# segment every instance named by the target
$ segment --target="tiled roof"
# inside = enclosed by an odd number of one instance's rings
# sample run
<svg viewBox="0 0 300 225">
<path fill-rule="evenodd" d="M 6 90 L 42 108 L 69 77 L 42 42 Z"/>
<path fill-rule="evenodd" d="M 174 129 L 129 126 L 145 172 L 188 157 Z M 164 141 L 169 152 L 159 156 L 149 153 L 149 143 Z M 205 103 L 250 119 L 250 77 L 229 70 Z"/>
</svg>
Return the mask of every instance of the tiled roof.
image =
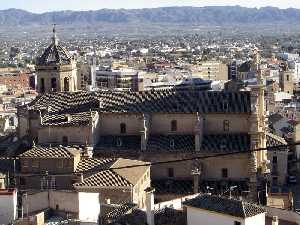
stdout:
<svg viewBox="0 0 300 225">
<path fill-rule="evenodd" d="M 192 194 L 193 192 L 193 181 L 191 180 L 172 180 L 165 179 L 161 180 L 152 180 L 151 182 L 151 186 L 155 188 L 155 193 L 160 194 L 170 193 L 179 194 Z"/>
<path fill-rule="evenodd" d="M 77 167 L 75 172 L 77 173 L 92 172 L 98 171 L 101 169 L 107 168 L 113 164 L 116 160 L 117 159 L 107 158 L 100 159 L 98 158 L 82 158 L 79 163 Z"/>
<path fill-rule="evenodd" d="M 31 149 L 20 155 L 20 157 L 33 158 L 73 158 L 75 154 L 79 154 L 80 152 L 76 149 L 71 148 L 67 147 L 48 147 L 36 146 Z"/>
<path fill-rule="evenodd" d="M 240 133 L 238 134 L 223 134 L 209 135 L 205 135 L 204 134 L 202 143 L 200 149 L 201 152 L 211 152 L 215 153 L 240 151 L 240 152 L 247 151 L 250 149 L 250 135 L 245 133 Z"/>
<path fill-rule="evenodd" d="M 48 109 L 48 113 L 66 112 L 77 112 L 88 111 L 89 109 L 98 108 L 100 112 L 122 112 L 151 113 L 158 112 L 181 113 L 225 113 L 250 113 L 251 109 L 250 92 L 221 92 L 207 91 L 185 90 L 154 90 L 141 92 L 121 91 L 109 91 L 87 92 L 76 92 L 72 93 L 68 92 L 58 93 L 49 93 L 38 97 L 28 105 L 29 109 L 37 110 L 40 109 Z"/>
<path fill-rule="evenodd" d="M 144 175 L 149 167 L 150 166 L 141 166 L 133 168 L 115 169 L 116 168 L 137 165 L 141 165 L 145 164 L 145 162 L 134 160 L 120 158 L 114 159 L 108 158 L 104 159 L 90 158 L 82 158 L 76 170 L 79 173 L 83 173 L 86 177 L 89 173 L 93 174 L 84 179 L 82 183 L 76 183 L 74 187 L 98 187 L 115 186 L 113 187 L 122 186 L 128 186 L 135 185 Z"/>
<path fill-rule="evenodd" d="M 45 126 L 61 126 L 80 125 L 85 125 L 89 124 L 90 120 L 95 116 L 96 112 L 92 111 L 88 111 L 88 112 L 75 113 L 71 114 L 46 114 L 46 115 L 42 117 L 42 125 Z"/>
<path fill-rule="evenodd" d="M 173 150 L 182 151 L 194 151 L 195 149 L 195 136 L 193 135 L 150 135 L 148 140 L 146 149 L 150 151 L 175 151 Z"/>
<path fill-rule="evenodd" d="M 119 205 L 113 208 L 113 210 L 109 211 L 105 216 L 104 214 L 105 219 L 113 220 L 117 219 L 131 211 L 136 208 L 137 208 L 137 205 L 132 203 L 124 203 L 126 204 Z"/>
<path fill-rule="evenodd" d="M 275 134 L 274 134 L 267 132 L 266 131 L 267 145 L 268 147 L 272 147 L 280 145 L 287 145 L 287 143 L 285 139 Z"/>
<path fill-rule="evenodd" d="M 68 51 L 63 47 L 61 45 L 52 43 L 49 47 L 47 47 L 41 57 L 38 58 L 37 63 L 39 65 L 60 64 L 69 64 L 71 61 L 72 57 Z"/>
<path fill-rule="evenodd" d="M 237 134 L 214 134 L 216 135 L 208 134 L 203 136 L 201 145 L 200 152 L 209 153 L 218 153 L 238 151 L 246 151 L 250 149 L 250 138 L 249 134 L 245 133 L 239 133 Z M 190 152 L 195 151 L 195 135 L 150 135 L 147 142 L 146 151 L 177 151 Z M 98 144 L 95 151 L 107 150 L 105 151 L 116 150 L 126 150 L 139 151 L 141 148 L 141 136 L 101 136 Z M 118 144 L 118 140 L 121 140 L 122 144 L 120 147 Z"/>
<path fill-rule="evenodd" d="M 123 177 L 119 175 L 115 172 L 111 170 L 103 170 L 105 171 L 101 171 L 89 177 L 85 178 L 83 182 L 81 183 L 75 183 L 74 185 L 75 189 L 77 187 L 130 187 L 131 185 L 129 181 L 128 181 Z"/>
<path fill-rule="evenodd" d="M 207 195 L 202 195 L 192 199 L 185 202 L 184 201 L 184 205 L 193 207 L 206 210 L 215 212 L 225 214 L 236 217 L 245 218 L 251 217 L 262 213 L 265 213 L 265 209 L 263 207 L 247 202 L 245 202 L 240 200 L 230 199 L 223 197 Z"/>
<path fill-rule="evenodd" d="M 97 149 L 100 150 L 105 149 L 103 150 L 108 150 L 112 148 L 115 150 L 140 150 L 141 146 L 141 136 L 137 135 L 119 136 L 115 136 L 109 135 L 107 136 L 100 136 L 98 146 L 97 144 Z"/>
</svg>

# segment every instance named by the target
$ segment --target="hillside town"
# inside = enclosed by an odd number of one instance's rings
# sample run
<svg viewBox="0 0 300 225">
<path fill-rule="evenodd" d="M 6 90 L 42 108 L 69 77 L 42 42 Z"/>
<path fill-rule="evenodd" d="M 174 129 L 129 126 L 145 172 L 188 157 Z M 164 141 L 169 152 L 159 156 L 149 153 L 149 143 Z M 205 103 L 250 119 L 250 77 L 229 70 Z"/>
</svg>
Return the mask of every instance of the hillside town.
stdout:
<svg viewBox="0 0 300 225">
<path fill-rule="evenodd" d="M 290 38 L 232 37 L 204 36 L 196 34 L 135 39 L 101 37 L 81 39 L 64 39 L 60 37 L 61 25 L 54 25 L 46 40 L 40 39 L 20 40 L 3 40 L 0 44 L 0 224 L 33 225 L 91 224 L 114 225 L 300 225 L 300 44 Z"/>
</svg>

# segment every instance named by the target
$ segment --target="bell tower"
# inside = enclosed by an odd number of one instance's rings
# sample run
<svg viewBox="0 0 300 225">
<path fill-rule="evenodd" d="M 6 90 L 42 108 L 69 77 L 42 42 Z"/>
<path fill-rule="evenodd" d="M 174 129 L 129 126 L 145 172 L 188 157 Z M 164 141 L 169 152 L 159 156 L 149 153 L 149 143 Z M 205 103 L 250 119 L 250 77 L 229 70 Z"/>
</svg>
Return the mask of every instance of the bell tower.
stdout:
<svg viewBox="0 0 300 225">
<path fill-rule="evenodd" d="M 251 145 L 251 150 L 255 150 L 263 148 L 266 148 L 266 122 L 264 92 L 264 86 L 263 81 L 262 72 L 260 68 L 260 56 L 258 52 L 259 51 L 255 51 L 253 59 L 254 59 L 254 64 L 256 68 L 257 78 L 257 84 L 252 86 L 251 87 L 251 115 L 249 119 L 249 124 L 250 130 L 249 130 Z M 257 197 L 257 183 L 258 175 L 264 174 L 268 172 L 267 163 L 267 154 L 266 150 L 262 150 L 249 153 L 249 164 L 250 188 L 251 198 L 255 201 Z"/>
<path fill-rule="evenodd" d="M 39 93 L 60 92 L 72 92 L 77 91 L 77 74 L 76 61 L 74 57 L 62 46 L 59 43 L 56 32 L 56 23 L 53 26 L 53 33 L 51 42 L 50 46 L 46 48 L 44 52 L 37 60 L 36 70 L 37 76 L 37 90 Z"/>
</svg>

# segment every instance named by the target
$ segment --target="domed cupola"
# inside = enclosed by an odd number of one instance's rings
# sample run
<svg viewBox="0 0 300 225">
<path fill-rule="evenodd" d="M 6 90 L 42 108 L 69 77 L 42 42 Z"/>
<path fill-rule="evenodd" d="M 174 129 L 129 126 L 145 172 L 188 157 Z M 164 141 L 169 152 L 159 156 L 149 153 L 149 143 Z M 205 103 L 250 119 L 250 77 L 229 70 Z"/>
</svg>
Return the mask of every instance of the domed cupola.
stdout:
<svg viewBox="0 0 300 225">
<path fill-rule="evenodd" d="M 63 65 L 70 64 L 73 59 L 73 58 L 69 52 L 62 46 L 58 43 L 58 37 L 57 39 L 55 24 L 53 28 L 53 33 L 52 42 L 50 46 L 46 48 L 46 49 L 42 55 L 42 56 L 37 59 L 37 65 L 47 65 L 58 64 Z"/>
<path fill-rule="evenodd" d="M 55 25 L 54 25 L 53 29 L 53 33 L 52 42 L 48 48 L 44 52 L 41 57 L 37 59 L 36 71 L 37 77 L 37 89 L 39 93 L 60 92 L 70 92 L 77 91 L 77 81 L 78 83 L 77 74 L 76 59 L 63 47 L 59 44 L 57 39 Z"/>
</svg>

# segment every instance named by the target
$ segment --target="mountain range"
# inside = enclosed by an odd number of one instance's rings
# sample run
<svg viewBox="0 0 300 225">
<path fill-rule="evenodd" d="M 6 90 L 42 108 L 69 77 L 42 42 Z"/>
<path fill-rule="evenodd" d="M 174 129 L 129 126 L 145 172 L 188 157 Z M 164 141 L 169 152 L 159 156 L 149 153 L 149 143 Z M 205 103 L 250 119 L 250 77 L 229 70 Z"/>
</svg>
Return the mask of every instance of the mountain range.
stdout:
<svg viewBox="0 0 300 225">
<path fill-rule="evenodd" d="M 136 9 L 106 9 L 86 11 L 62 11 L 48 12 L 39 14 L 17 9 L 0 10 L 0 27 L 26 26 L 43 25 L 47 25 L 55 23 L 62 25 L 93 24 L 109 23 L 142 24 L 146 23 L 151 24 L 158 24 L 162 23 L 167 24 L 196 24 L 211 25 L 242 24 L 299 24 L 300 20 L 300 9 L 291 8 L 287 9 L 281 9 L 273 7 L 253 8 L 248 8 L 237 6 L 211 6 L 209 7 L 171 7 Z"/>
</svg>

